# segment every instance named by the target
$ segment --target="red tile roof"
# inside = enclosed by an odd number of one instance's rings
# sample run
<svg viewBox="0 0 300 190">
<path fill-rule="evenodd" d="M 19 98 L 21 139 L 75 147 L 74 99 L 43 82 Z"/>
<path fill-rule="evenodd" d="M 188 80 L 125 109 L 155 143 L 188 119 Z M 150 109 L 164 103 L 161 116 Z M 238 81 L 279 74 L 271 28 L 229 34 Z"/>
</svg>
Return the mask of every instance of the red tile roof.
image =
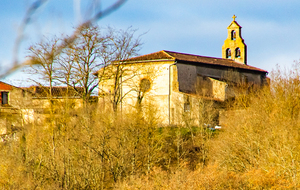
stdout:
<svg viewBox="0 0 300 190">
<path fill-rule="evenodd" d="M 79 96 L 79 94 L 83 92 L 83 88 L 81 87 L 76 87 L 77 91 L 72 88 L 71 86 L 70 88 L 64 87 L 60 87 L 54 86 L 56 87 L 52 87 L 52 96 L 55 97 L 65 97 L 63 96 L 75 97 Z M 23 88 L 25 89 L 32 93 L 35 97 L 42 98 L 49 97 L 49 93 L 50 87 L 46 86 L 30 86 L 32 87 Z"/>
<path fill-rule="evenodd" d="M 193 63 L 194 64 L 203 64 L 221 66 L 227 67 L 234 68 L 249 70 L 267 73 L 267 71 L 262 69 L 261 69 L 251 66 L 239 63 L 236 62 L 230 59 L 217 58 L 211 57 L 202 56 L 190 54 L 181 53 L 163 50 L 158 52 L 157 52 L 132 58 L 128 59 L 127 61 L 143 61 L 164 60 L 170 60 Z"/>
<path fill-rule="evenodd" d="M 12 90 L 13 86 L 8 84 L 1 81 L 0 82 L 0 90 Z"/>
<path fill-rule="evenodd" d="M 125 61 L 136 61 L 153 60 L 163 60 L 167 59 L 171 60 L 175 60 L 175 58 L 168 54 L 166 51 L 163 50 L 158 52 L 153 53 L 140 56 L 131 58 Z"/>
</svg>

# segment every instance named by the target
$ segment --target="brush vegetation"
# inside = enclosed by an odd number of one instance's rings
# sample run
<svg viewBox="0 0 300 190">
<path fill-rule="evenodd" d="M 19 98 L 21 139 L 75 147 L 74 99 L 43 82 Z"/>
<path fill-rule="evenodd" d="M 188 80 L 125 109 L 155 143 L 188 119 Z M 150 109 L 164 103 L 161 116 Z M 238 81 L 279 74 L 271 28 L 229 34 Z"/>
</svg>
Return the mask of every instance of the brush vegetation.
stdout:
<svg viewBox="0 0 300 190">
<path fill-rule="evenodd" d="M 296 62 L 291 70 L 283 70 L 279 68 L 271 73 L 271 85 L 251 93 L 240 95 L 225 108 L 227 114 L 226 125 L 219 131 L 210 131 L 204 124 L 214 123 L 218 112 L 213 103 L 199 99 L 197 109 L 200 125 L 196 126 L 190 114 L 178 112 L 175 118 L 181 118 L 183 125 L 163 126 L 158 105 L 150 98 L 144 99 L 140 95 L 136 106 L 117 109 L 121 102 L 119 78 L 125 77 L 125 70 L 119 62 L 136 54 L 140 44 L 139 39 L 133 40 L 134 30 L 120 31 L 109 30 L 108 36 L 101 37 L 96 27 L 83 29 L 78 43 L 70 44 L 67 48 L 57 51 L 56 46 L 58 39 L 30 47 L 30 57 L 34 64 L 41 66 L 37 70 L 49 86 L 49 106 L 47 114 L 39 113 L 40 119 L 36 118 L 30 123 L 22 117 L 16 117 L 14 122 L 22 126 L 17 129 L 7 129 L 9 134 L 2 138 L 0 144 L 0 189 L 7 189 L 186 189 L 299 189 L 300 142 L 300 65 Z M 116 68 L 118 72 L 98 73 L 99 84 L 107 79 L 115 79 L 115 85 L 111 94 L 103 94 L 100 88 L 98 93 L 111 99 L 106 104 L 89 102 L 93 90 L 98 86 L 93 74 L 97 67 L 96 58 L 104 60 L 102 69 Z M 53 84 L 57 81 L 76 91 L 81 86 L 84 90 L 80 97 L 84 101 L 83 105 L 75 108 L 73 99 L 66 97 L 61 101 L 55 101 L 51 89 Z M 76 46 L 83 43 L 91 44 L 91 49 L 80 48 L 89 46 Z M 138 91 L 147 96 L 146 91 L 139 86 Z M 90 43 L 94 38 L 98 38 L 96 45 Z M 28 108 L 20 103 L 19 108 Z M 30 104 L 29 99 L 26 104 Z"/>
<path fill-rule="evenodd" d="M 6 140 L 0 144 L 0 189 L 273 189 L 299 189 L 299 163 L 300 149 L 299 145 L 300 99 L 299 64 L 295 64 L 291 71 L 283 71 L 279 69 L 272 73 L 272 85 L 245 97 L 237 98 L 228 110 L 227 124 L 220 132 L 213 132 L 200 126 L 188 127 L 188 119 L 185 126 L 162 127 L 155 103 L 145 101 L 142 106 L 123 111 L 122 115 L 111 110 L 100 109 L 98 105 L 87 105 L 82 108 L 75 110 L 68 106 L 67 102 L 59 109 L 44 122 L 27 124 L 23 128 L 13 140 Z"/>
</svg>

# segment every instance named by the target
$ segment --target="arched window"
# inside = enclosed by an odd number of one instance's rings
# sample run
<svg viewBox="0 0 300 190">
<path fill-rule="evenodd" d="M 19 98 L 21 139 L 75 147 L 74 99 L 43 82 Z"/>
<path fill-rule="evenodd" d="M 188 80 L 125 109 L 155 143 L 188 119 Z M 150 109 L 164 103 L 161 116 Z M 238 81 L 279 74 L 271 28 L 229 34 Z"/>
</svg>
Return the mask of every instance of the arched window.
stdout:
<svg viewBox="0 0 300 190">
<path fill-rule="evenodd" d="M 231 58 L 231 51 L 228 47 L 226 50 L 226 58 Z"/>
<path fill-rule="evenodd" d="M 151 83 L 149 79 L 145 78 L 143 78 L 140 82 L 140 88 L 141 92 L 146 92 L 150 89 L 151 85 Z"/>
<path fill-rule="evenodd" d="M 236 34 L 235 30 L 232 30 L 231 33 L 231 40 L 236 40 Z"/>
<path fill-rule="evenodd" d="M 240 48 L 236 48 L 235 51 L 235 58 L 240 58 L 241 56 Z"/>
</svg>

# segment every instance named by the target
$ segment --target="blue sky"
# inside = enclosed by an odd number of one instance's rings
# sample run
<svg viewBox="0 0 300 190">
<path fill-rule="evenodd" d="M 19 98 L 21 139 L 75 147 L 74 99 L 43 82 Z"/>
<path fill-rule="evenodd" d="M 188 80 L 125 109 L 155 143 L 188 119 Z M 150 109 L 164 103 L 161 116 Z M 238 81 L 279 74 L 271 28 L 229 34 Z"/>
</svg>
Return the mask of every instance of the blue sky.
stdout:
<svg viewBox="0 0 300 190">
<path fill-rule="evenodd" d="M 111 26 L 120 29 L 125 29 L 131 26 L 139 30 L 137 34 L 147 33 L 141 37 L 144 44 L 140 54 L 146 54 L 162 50 L 167 50 L 213 57 L 221 57 L 221 48 L 227 36 L 227 26 L 231 23 L 233 14 L 237 16 L 236 20 L 242 27 L 242 34 L 248 49 L 248 64 L 270 71 L 278 64 L 282 67 L 290 67 L 294 62 L 300 60 L 300 0 L 179 0 L 128 0 L 120 9 L 96 23 L 100 26 Z M 90 17 L 96 11 L 89 5 L 94 1 L 104 9 L 114 0 L 48 0 L 33 16 L 33 21 L 25 28 L 24 39 L 19 49 L 19 61 L 25 60 L 28 47 L 46 37 L 63 34 L 71 34 L 73 26 L 77 26 L 80 21 Z M 1 69 L 9 67 L 12 63 L 13 57 L 13 49 L 20 24 L 29 6 L 34 0 L 0 0 L 0 45 L 0 61 Z M 18 85 L 27 85 L 26 81 L 27 75 L 22 74 L 21 70 L 3 79 L 4 81 Z"/>
</svg>

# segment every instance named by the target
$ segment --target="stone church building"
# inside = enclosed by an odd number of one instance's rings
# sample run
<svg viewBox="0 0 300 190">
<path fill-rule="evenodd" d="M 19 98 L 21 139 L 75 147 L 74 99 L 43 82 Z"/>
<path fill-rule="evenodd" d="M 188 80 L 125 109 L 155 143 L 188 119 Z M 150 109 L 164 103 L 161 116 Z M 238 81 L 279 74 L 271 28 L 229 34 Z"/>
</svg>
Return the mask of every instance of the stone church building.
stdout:
<svg viewBox="0 0 300 190">
<path fill-rule="evenodd" d="M 203 106 L 203 102 L 208 101 L 220 107 L 240 94 L 247 94 L 249 91 L 258 89 L 268 84 L 267 79 L 267 71 L 251 66 L 247 64 L 247 47 L 242 36 L 241 27 L 235 20 L 236 16 L 233 16 L 233 20 L 227 28 L 228 35 L 222 47 L 222 58 L 210 57 L 163 50 L 153 53 L 132 58 L 125 60 L 124 67 L 136 68 L 140 67 L 140 74 L 135 76 L 131 81 L 126 83 L 126 77 L 123 78 L 124 83 L 122 83 L 121 93 L 126 95 L 119 106 L 122 110 L 130 106 L 134 106 L 139 102 L 145 103 L 150 102 L 156 104 L 159 109 L 159 114 L 164 124 L 169 125 L 182 123 L 181 115 L 189 114 L 191 119 L 195 121 L 195 125 L 204 121 L 198 113 L 203 113 Z M 99 84 L 99 88 L 108 95 L 111 93 L 110 82 L 104 84 Z M 205 121 L 207 124 L 211 121 Z"/>
</svg>

